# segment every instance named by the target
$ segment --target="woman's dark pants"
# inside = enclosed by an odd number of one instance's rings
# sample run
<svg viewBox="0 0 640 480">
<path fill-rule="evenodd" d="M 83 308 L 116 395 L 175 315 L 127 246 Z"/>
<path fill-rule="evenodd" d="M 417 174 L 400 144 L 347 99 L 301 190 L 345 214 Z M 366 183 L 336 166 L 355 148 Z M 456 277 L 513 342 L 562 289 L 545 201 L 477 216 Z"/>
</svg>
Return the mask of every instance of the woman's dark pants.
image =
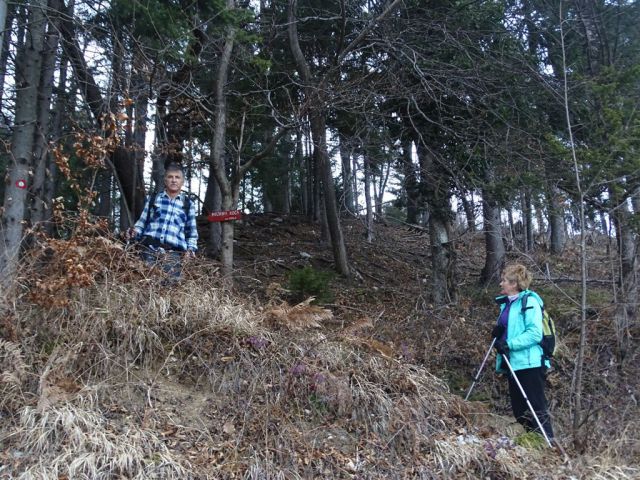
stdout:
<svg viewBox="0 0 640 480">
<path fill-rule="evenodd" d="M 550 441 L 554 436 L 547 407 L 547 403 L 544 392 L 545 384 L 545 369 L 541 367 L 519 370 L 515 373 L 527 396 Z M 509 374 L 509 389 L 513 413 L 517 421 L 528 431 L 539 431 L 539 428 L 529 409 L 525 399 L 522 395 L 518 386 L 512 376 Z"/>
</svg>

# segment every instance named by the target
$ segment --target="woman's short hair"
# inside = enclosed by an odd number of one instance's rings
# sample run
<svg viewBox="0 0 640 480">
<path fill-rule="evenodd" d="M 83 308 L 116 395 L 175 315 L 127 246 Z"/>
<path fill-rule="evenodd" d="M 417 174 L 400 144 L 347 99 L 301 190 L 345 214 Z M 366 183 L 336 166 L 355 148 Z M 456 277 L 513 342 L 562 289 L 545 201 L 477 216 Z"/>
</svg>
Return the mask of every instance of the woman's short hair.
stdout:
<svg viewBox="0 0 640 480">
<path fill-rule="evenodd" d="M 528 289 L 532 281 L 532 275 L 529 271 L 524 265 L 520 264 L 510 264 L 505 267 L 503 273 L 503 277 L 508 281 L 516 283 L 519 290 L 523 291 Z"/>
</svg>

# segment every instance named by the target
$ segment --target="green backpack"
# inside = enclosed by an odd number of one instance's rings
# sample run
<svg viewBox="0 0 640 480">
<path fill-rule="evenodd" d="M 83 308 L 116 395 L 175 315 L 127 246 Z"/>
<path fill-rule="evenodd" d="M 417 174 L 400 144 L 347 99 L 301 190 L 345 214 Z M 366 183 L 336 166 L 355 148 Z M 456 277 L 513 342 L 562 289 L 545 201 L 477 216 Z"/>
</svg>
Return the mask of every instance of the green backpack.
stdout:
<svg viewBox="0 0 640 480">
<path fill-rule="evenodd" d="M 549 360 L 553 357 L 556 350 L 556 332 L 555 323 L 543 305 L 541 305 L 542 313 L 543 317 L 542 321 L 543 325 L 543 337 L 540 342 L 543 352 L 543 359 Z M 531 294 L 526 294 L 522 300 L 522 314 L 524 319 L 525 311 L 527 308 L 527 301 Z"/>
</svg>

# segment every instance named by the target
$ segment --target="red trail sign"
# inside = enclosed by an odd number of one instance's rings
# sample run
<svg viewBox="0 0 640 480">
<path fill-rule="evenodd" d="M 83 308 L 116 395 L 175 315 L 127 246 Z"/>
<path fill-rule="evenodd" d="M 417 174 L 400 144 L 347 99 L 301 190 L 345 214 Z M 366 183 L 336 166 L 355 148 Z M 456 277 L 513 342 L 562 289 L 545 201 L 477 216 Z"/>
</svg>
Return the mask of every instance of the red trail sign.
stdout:
<svg viewBox="0 0 640 480">
<path fill-rule="evenodd" d="M 209 213 L 207 218 L 209 222 L 218 222 L 241 219 L 242 214 L 241 214 L 240 210 L 233 210 L 231 211 L 225 211 L 213 212 Z"/>
</svg>

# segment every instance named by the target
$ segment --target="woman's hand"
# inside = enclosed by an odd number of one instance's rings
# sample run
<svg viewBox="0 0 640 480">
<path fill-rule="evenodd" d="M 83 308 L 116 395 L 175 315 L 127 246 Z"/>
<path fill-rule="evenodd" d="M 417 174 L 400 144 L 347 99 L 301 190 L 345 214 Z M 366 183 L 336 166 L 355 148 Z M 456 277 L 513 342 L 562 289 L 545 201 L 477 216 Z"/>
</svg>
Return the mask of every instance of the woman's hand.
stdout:
<svg viewBox="0 0 640 480">
<path fill-rule="evenodd" d="M 492 338 L 494 338 L 498 340 L 502 337 L 505 331 L 505 326 L 501 324 L 497 324 L 499 325 L 494 326 L 491 333 Z"/>
</svg>

